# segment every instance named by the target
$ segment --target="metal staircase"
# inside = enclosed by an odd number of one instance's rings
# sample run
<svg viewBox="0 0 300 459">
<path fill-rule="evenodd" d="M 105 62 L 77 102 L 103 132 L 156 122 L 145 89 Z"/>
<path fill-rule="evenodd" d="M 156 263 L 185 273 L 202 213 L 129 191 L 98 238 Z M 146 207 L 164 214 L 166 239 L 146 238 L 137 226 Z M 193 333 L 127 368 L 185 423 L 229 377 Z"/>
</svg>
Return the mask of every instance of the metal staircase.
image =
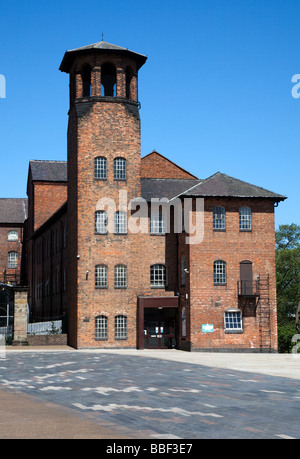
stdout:
<svg viewBox="0 0 300 459">
<path fill-rule="evenodd" d="M 259 284 L 259 291 L 260 295 L 259 302 L 257 310 L 257 314 L 259 317 L 260 346 L 261 351 L 267 352 L 271 352 L 272 345 L 271 336 L 271 325 L 270 321 L 271 317 L 270 303 L 269 290 L 269 275 L 258 278 Z"/>
</svg>

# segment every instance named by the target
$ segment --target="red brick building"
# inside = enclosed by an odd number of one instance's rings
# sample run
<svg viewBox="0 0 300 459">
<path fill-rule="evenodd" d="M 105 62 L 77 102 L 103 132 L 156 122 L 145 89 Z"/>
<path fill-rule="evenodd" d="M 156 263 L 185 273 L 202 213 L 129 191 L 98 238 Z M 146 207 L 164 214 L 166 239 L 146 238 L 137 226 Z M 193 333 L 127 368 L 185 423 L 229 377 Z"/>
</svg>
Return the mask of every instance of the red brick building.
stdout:
<svg viewBox="0 0 300 459">
<path fill-rule="evenodd" d="M 21 271 L 25 276 L 25 266 L 22 266 L 26 261 L 25 248 L 22 241 L 26 240 L 25 231 L 25 221 L 27 218 L 27 199 L 17 198 L 1 198 L 0 201 L 0 282 L 7 283 L 18 284 L 22 282 L 26 284 L 26 279 L 21 278 Z"/>
<path fill-rule="evenodd" d="M 28 180 L 28 215 L 27 276 L 30 289 L 30 310 L 35 316 L 52 317 L 67 312 L 69 344 L 76 348 L 125 347 L 134 348 L 175 348 L 186 350 L 277 352 L 277 342 L 274 207 L 285 197 L 218 172 L 207 179 L 199 179 L 156 151 L 141 158 L 141 133 L 138 95 L 138 72 L 146 60 L 146 56 L 103 42 L 66 52 L 59 69 L 70 76 L 70 99 L 67 162 L 30 161 Z"/>
</svg>

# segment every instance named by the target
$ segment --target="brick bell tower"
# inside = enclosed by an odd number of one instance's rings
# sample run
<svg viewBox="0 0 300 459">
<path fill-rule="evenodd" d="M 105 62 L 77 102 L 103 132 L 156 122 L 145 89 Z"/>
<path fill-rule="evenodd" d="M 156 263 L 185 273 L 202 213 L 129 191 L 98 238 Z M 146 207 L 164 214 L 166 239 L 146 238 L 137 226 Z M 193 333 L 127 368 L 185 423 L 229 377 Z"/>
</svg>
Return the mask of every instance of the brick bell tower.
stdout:
<svg viewBox="0 0 300 459">
<path fill-rule="evenodd" d="M 141 165 L 140 124 L 138 94 L 138 71 L 147 59 L 144 55 L 103 41 L 66 52 L 59 69 L 70 75 L 70 102 L 68 132 L 68 265 L 67 279 L 69 328 L 69 344 L 75 348 L 112 346 L 135 347 L 136 334 L 132 331 L 137 326 L 133 320 L 126 323 L 126 342 L 122 340 L 122 326 L 125 320 L 136 315 L 136 297 L 133 302 L 134 293 L 127 286 L 127 271 L 135 244 L 134 235 L 127 233 L 126 224 L 127 214 L 119 209 L 119 190 L 126 191 L 128 201 L 141 195 Z M 108 221 L 107 211 L 102 202 L 105 198 L 116 204 L 113 221 Z M 120 336 L 114 336 L 115 321 L 119 321 Z"/>
</svg>

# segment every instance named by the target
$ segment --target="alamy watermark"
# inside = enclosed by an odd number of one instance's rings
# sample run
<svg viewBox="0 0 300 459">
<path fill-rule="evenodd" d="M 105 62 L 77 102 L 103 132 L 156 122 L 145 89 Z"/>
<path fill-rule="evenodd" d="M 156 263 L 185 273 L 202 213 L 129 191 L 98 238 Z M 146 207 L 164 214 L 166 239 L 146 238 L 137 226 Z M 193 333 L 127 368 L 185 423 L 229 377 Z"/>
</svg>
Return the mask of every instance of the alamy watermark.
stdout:
<svg viewBox="0 0 300 459">
<path fill-rule="evenodd" d="M 4 76 L 5 75 L 0 74 L 0 99 L 2 98 L 6 98 L 6 80 Z"/>
<path fill-rule="evenodd" d="M 292 350 L 292 354 L 297 355 L 297 353 L 299 358 L 300 354 L 300 350 L 299 352 L 300 346 L 300 334 L 295 334 L 292 338 L 292 343 L 297 343 L 293 346 Z"/>
<path fill-rule="evenodd" d="M 300 74 L 293 74 L 291 82 L 296 84 L 292 87 L 291 93 L 293 98 L 297 99 L 300 98 Z"/>
<path fill-rule="evenodd" d="M 152 198 L 150 203 L 141 197 L 129 200 L 127 190 L 119 190 L 118 202 L 111 198 L 107 197 L 100 198 L 97 203 L 95 208 L 96 216 L 95 222 L 96 232 L 101 234 L 110 233 L 127 233 L 127 231 L 133 234 L 142 233 L 158 234 L 179 233 L 185 232 L 186 244 L 199 244 L 203 241 L 204 235 L 204 198 L 198 198 L 194 199 L 188 198 L 181 199 L 177 197 L 171 199 L 165 198 Z"/>
<path fill-rule="evenodd" d="M 6 350 L 5 346 L 6 344 L 5 335 L 0 334 L 0 359 L 5 359 L 6 357 Z"/>
</svg>

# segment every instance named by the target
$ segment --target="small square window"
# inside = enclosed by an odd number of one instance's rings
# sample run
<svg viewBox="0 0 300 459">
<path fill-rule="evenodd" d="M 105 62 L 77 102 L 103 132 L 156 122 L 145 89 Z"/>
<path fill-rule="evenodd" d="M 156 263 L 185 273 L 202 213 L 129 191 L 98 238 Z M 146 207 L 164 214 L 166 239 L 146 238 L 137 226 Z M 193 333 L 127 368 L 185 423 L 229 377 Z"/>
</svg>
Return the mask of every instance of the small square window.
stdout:
<svg viewBox="0 0 300 459">
<path fill-rule="evenodd" d="M 214 262 L 214 284 L 217 285 L 226 285 L 226 262 L 221 260 L 218 260 Z"/>
<path fill-rule="evenodd" d="M 242 331 L 242 320 L 241 311 L 227 311 L 226 310 L 224 320 L 225 318 L 225 331 Z"/>
<path fill-rule="evenodd" d="M 107 232 L 107 212 L 105 211 L 96 211 L 95 214 L 95 233 L 98 234 L 106 234 Z"/>
<path fill-rule="evenodd" d="M 107 159 L 104 157 L 96 157 L 94 161 L 94 175 L 95 179 L 99 179 L 106 180 L 107 176 Z"/>
<path fill-rule="evenodd" d="M 8 241 L 18 241 L 18 232 L 13 230 L 11 231 L 9 231 L 8 234 Z"/>
<path fill-rule="evenodd" d="M 122 265 L 119 265 L 115 266 L 115 288 L 126 288 L 127 286 L 127 270 L 126 266 Z"/>
<path fill-rule="evenodd" d="M 251 231 L 252 227 L 252 216 L 251 209 L 247 207 L 241 207 L 239 210 L 239 227 L 240 231 Z"/>
<path fill-rule="evenodd" d="M 127 317 L 122 315 L 119 315 L 115 317 L 115 339 L 127 339 Z"/>
<path fill-rule="evenodd" d="M 117 180 L 126 180 L 126 159 L 124 158 L 115 158 L 114 161 L 114 179 Z"/>
<path fill-rule="evenodd" d="M 102 315 L 101 316 L 97 316 L 95 319 L 95 339 L 100 340 L 107 340 L 108 336 L 108 324 L 107 317 Z"/>
<path fill-rule="evenodd" d="M 213 212 L 213 229 L 216 230 L 225 230 L 225 211 L 224 207 L 214 207 Z"/>
<path fill-rule="evenodd" d="M 126 234 L 127 232 L 127 215 L 125 212 L 121 211 L 117 211 L 115 214 L 114 223 L 114 230 L 115 234 Z"/>
<path fill-rule="evenodd" d="M 107 266 L 103 265 L 97 265 L 95 268 L 95 287 L 100 288 L 107 288 L 108 284 L 107 275 Z"/>
</svg>

